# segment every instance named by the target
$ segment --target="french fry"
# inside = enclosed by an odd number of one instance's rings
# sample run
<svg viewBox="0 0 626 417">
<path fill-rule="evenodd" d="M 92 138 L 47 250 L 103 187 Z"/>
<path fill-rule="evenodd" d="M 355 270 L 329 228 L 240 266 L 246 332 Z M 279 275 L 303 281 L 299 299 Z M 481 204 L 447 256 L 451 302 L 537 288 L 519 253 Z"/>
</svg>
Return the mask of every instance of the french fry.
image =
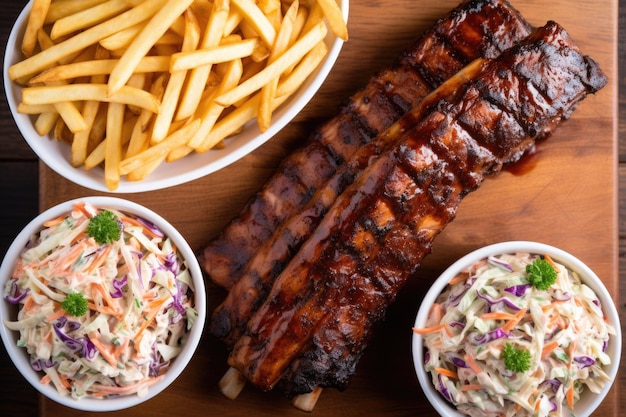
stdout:
<svg viewBox="0 0 626 417">
<path fill-rule="evenodd" d="M 136 106 L 147 109 L 155 113 L 159 111 L 160 103 L 154 96 L 143 90 L 131 87 L 124 86 L 118 90 L 118 92 L 111 96 L 107 95 L 108 86 L 105 84 L 76 84 L 56 86 L 27 87 L 22 90 L 22 101 L 26 104 L 51 104 L 70 101 L 95 100 L 106 102 L 122 103 Z"/>
<path fill-rule="evenodd" d="M 50 112 L 41 113 L 37 118 L 35 122 L 34 127 L 37 133 L 42 136 L 47 135 L 54 127 L 59 117 L 59 113 L 55 110 Z"/>
<path fill-rule="evenodd" d="M 191 116 L 198 106 L 202 92 L 208 79 L 211 68 L 211 64 L 201 65 L 192 68 L 187 81 L 187 85 L 182 95 L 181 101 L 175 117 L 176 120 L 181 120 Z M 229 4 L 229 0 L 216 0 L 211 9 L 204 35 L 199 45 L 200 48 L 208 48 L 218 46 L 222 37 L 227 35 L 225 26 L 230 9 Z"/>
<path fill-rule="evenodd" d="M 189 147 L 197 150 L 205 151 L 215 144 L 210 142 L 205 143 L 205 141 L 220 115 L 225 108 L 217 103 L 210 97 L 207 101 L 210 103 L 207 107 L 206 111 L 201 115 L 201 125 L 198 131 L 189 142 Z M 234 60 L 227 64 L 229 65 L 220 85 L 214 93 L 219 94 L 236 86 L 240 79 L 243 71 L 243 65 L 241 60 Z"/>
<path fill-rule="evenodd" d="M 327 28 L 323 22 L 320 22 L 291 46 L 288 50 L 258 73 L 241 84 L 237 87 L 217 97 L 215 101 L 224 106 L 229 106 L 258 90 L 273 78 L 279 77 L 282 72 L 299 60 L 324 38 L 327 32 Z"/>
<path fill-rule="evenodd" d="M 86 100 L 82 110 L 82 115 L 86 125 L 85 129 L 76 133 L 75 134 L 71 146 L 71 163 L 75 168 L 83 165 L 89 149 L 89 141 L 94 123 L 98 114 L 100 107 L 100 102 L 95 100 Z M 101 48 L 97 48 L 93 57 L 99 60 L 105 60 L 108 56 L 108 52 Z M 94 84 L 103 84 L 105 81 L 105 76 L 102 74 L 98 74 L 91 76 L 90 82 Z"/>
<path fill-rule="evenodd" d="M 292 72 L 279 83 L 276 94 L 277 97 L 281 97 L 285 95 L 289 96 L 295 92 L 318 66 L 328 52 L 328 48 L 324 42 L 320 42 L 304 57 Z"/>
<path fill-rule="evenodd" d="M 73 53 L 78 52 L 89 46 L 98 42 L 99 40 L 127 27 L 131 26 L 144 20 L 155 13 L 162 5 L 165 0 L 153 0 L 146 1 L 135 7 L 117 16 L 87 30 L 69 38 L 64 41 L 34 55 L 9 67 L 8 73 L 11 80 L 19 79 L 39 72 L 54 64 L 61 59 Z"/>
<path fill-rule="evenodd" d="M 51 3 L 45 18 L 45 24 L 50 24 L 62 18 L 105 2 L 110 0 L 83 0 L 79 1 L 73 0 L 56 0 Z"/>
<path fill-rule="evenodd" d="M 274 27 L 263 12 L 261 10 L 253 0 L 231 0 L 231 3 L 239 10 L 243 17 L 256 31 L 268 47 L 271 48 L 274 43 L 276 35 L 276 31 Z"/>
<path fill-rule="evenodd" d="M 125 175 L 144 164 L 149 162 L 155 159 L 164 158 L 171 149 L 184 144 L 193 136 L 200 126 L 200 120 L 197 119 L 192 122 L 177 130 L 162 141 L 131 157 L 123 160 L 120 165 L 120 174 Z"/>
<path fill-rule="evenodd" d="M 246 39 L 235 43 L 229 43 L 210 48 L 186 52 L 181 52 L 173 55 L 171 59 L 171 72 L 191 69 L 198 65 L 216 64 L 246 57 L 251 56 L 257 43 L 256 39 Z"/>
<path fill-rule="evenodd" d="M 122 103 L 110 103 L 108 107 L 107 118 L 105 157 L 105 165 L 104 170 L 105 184 L 109 190 L 115 190 L 119 186 L 120 176 L 120 164 L 122 152 L 122 129 L 124 121 L 125 105 Z"/>
<path fill-rule="evenodd" d="M 74 133 L 87 129 L 87 125 L 79 110 L 76 105 L 72 102 L 68 101 L 61 101 L 52 103 L 55 108 L 71 132 Z M 57 86 L 62 87 L 68 84 L 56 84 Z"/>
<path fill-rule="evenodd" d="M 50 104 L 30 105 L 19 102 L 17 108 L 17 112 L 22 114 L 26 114 L 33 115 L 49 112 L 56 112 L 54 105 Z"/>
<path fill-rule="evenodd" d="M 37 33 L 42 29 L 50 4 L 50 0 L 34 0 L 31 9 L 22 42 L 22 46 L 21 46 L 24 56 L 28 57 L 32 56 L 37 45 Z"/>
<path fill-rule="evenodd" d="M 141 58 L 145 56 L 149 50 L 164 33 L 167 29 L 189 6 L 194 0 L 169 0 L 152 16 L 142 30 L 128 47 L 111 73 L 108 82 L 108 95 L 114 94 L 121 89 L 130 77 Z"/>
<path fill-rule="evenodd" d="M 331 29 L 338 37 L 342 30 L 341 22 L 330 23 L 343 15 L 334 0 L 123 0 L 33 0 L 33 5 L 47 6 L 47 13 L 36 11 L 29 17 L 35 22 L 28 31 L 32 31 L 36 40 L 32 55 L 9 67 L 9 78 L 22 86 L 18 112 L 36 116 L 34 126 L 41 136 L 48 134 L 71 145 L 71 165 L 88 170 L 100 165 L 103 169 L 105 186 L 111 191 L 117 189 L 124 175 L 128 181 L 140 181 L 164 163 L 175 161 L 191 153 L 227 146 L 225 139 L 242 131 L 248 123 L 256 118 L 259 130 L 266 131 L 270 126 L 273 112 L 298 90 L 328 53 L 324 38 Z"/>
<path fill-rule="evenodd" d="M 76 62 L 51 68 L 33 77 L 28 83 L 35 84 L 45 83 L 63 80 L 69 80 L 81 77 L 89 76 L 110 74 L 113 69 L 119 60 L 117 59 L 98 59 L 88 61 Z M 152 73 L 168 71 L 170 63 L 170 56 L 145 56 L 139 63 L 135 69 L 135 73 L 141 73 L 148 72 Z"/>
<path fill-rule="evenodd" d="M 344 41 L 348 41 L 348 31 L 346 23 L 343 17 L 342 12 L 335 0 L 316 0 L 320 6 L 323 11 L 325 16 L 328 21 L 331 31 L 338 37 Z"/>
<path fill-rule="evenodd" d="M 294 0 L 283 17 L 281 25 L 276 37 L 275 43 L 271 53 L 268 59 L 268 63 L 272 63 L 288 48 L 299 7 L 299 0 Z M 271 123 L 272 109 L 272 104 L 276 93 L 279 77 L 275 77 L 268 81 L 261 89 L 261 97 L 257 117 L 257 123 L 261 132 L 265 132 L 269 127 Z"/>
<path fill-rule="evenodd" d="M 116 15 L 123 11 L 128 10 L 131 6 L 135 6 L 139 3 L 135 0 L 135 5 L 132 0 L 110 0 L 86 9 L 81 10 L 75 13 L 56 20 L 52 26 L 50 36 L 53 40 L 72 33 L 92 26 Z"/>
<path fill-rule="evenodd" d="M 161 104 L 161 110 L 156 117 L 152 133 L 151 142 L 156 143 L 160 142 L 166 137 L 173 119 L 186 76 L 187 76 L 187 70 L 179 70 L 171 73 Z M 200 41 L 200 29 L 197 18 L 191 9 L 187 9 L 184 14 L 185 15 L 186 27 L 182 49 L 183 53 L 195 49 Z"/>
</svg>

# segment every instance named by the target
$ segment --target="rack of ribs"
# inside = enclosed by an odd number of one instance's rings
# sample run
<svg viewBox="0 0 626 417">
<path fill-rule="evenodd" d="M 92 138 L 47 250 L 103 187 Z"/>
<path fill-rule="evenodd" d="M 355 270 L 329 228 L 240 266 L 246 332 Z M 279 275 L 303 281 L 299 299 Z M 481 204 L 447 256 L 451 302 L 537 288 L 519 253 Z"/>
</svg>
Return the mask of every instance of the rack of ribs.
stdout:
<svg viewBox="0 0 626 417">
<path fill-rule="evenodd" d="M 592 59 L 582 54 L 563 28 L 553 21 L 548 23 L 494 59 L 479 58 L 445 82 L 426 99 L 427 105 L 414 107 L 387 131 L 391 145 L 386 147 L 336 199 L 311 236 L 307 239 L 275 280 L 266 298 L 250 318 L 242 335 L 234 344 L 228 363 L 261 390 L 270 390 L 279 383 L 289 396 L 309 391 L 318 386 L 345 388 L 375 328 L 409 277 L 415 274 L 422 260 L 430 251 L 433 240 L 454 217 L 463 197 L 479 187 L 485 178 L 501 170 L 504 164 L 516 160 L 540 138 L 553 130 L 561 120 L 568 119 L 581 100 L 605 86 L 606 77 Z"/>
<path fill-rule="evenodd" d="M 441 75 L 449 77 L 462 68 L 462 60 L 444 61 L 441 56 L 464 56 L 463 61 L 480 57 L 494 57 L 529 34 L 530 28 L 520 15 L 509 4 L 502 1 L 474 1 L 464 3 L 442 18 L 403 54 L 398 63 L 374 76 L 366 88 L 352 99 L 362 103 L 365 97 L 369 97 L 371 114 L 376 115 L 379 105 L 370 103 L 388 103 L 390 95 L 370 91 L 380 85 L 394 85 L 389 91 L 405 91 L 403 85 L 412 80 L 423 80 L 416 83 L 409 83 L 420 89 L 402 95 L 411 97 L 416 106 L 427 107 L 421 100 L 443 81 Z M 210 325 L 210 332 L 230 345 L 239 338 L 252 312 L 256 309 L 271 287 L 273 281 L 300 246 L 312 232 L 335 199 L 389 142 L 390 132 L 385 132 L 356 149 L 350 159 L 337 168 L 336 172 L 324 183 L 318 187 L 310 200 L 299 209 L 290 214 L 269 238 L 251 256 L 240 277 L 234 281 L 225 300 L 214 311 Z M 347 106 L 338 117 L 321 128 L 327 128 L 335 122 L 346 118 L 354 106 Z M 493 33 L 502 33 L 501 38 L 494 38 Z M 460 42 L 464 38 L 469 38 L 473 42 Z M 335 133 L 335 141 L 340 140 L 339 134 Z M 346 119 L 356 123 L 357 118 Z M 394 116 L 399 118 L 401 109 Z M 353 129 L 354 134 L 360 130 Z"/>
<path fill-rule="evenodd" d="M 364 88 L 353 95 L 340 109 L 337 115 L 317 128 L 304 146 L 286 158 L 275 173 L 255 196 L 249 200 L 239 214 L 204 249 L 199 257 L 204 270 L 214 283 L 229 290 L 245 273 L 245 269 L 251 259 L 282 224 L 311 201 L 312 197 L 358 149 L 375 138 L 408 111 L 418 105 L 427 94 L 471 61 L 479 57 L 494 57 L 530 33 L 530 26 L 506 0 L 469 0 L 461 4 L 437 22 L 399 56 L 397 62 L 373 76 Z"/>
</svg>

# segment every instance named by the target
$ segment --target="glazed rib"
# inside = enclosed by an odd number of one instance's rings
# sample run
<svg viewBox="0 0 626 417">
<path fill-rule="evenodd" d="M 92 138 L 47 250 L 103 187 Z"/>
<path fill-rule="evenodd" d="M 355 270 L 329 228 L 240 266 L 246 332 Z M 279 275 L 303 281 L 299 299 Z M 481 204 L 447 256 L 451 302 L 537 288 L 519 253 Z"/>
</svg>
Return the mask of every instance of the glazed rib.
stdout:
<svg viewBox="0 0 626 417">
<path fill-rule="evenodd" d="M 444 77 L 448 78 L 463 67 L 461 63 L 481 56 L 493 58 L 512 45 L 528 36 L 530 28 L 521 16 L 505 1 L 480 1 L 463 3 L 440 20 L 430 29 L 403 55 L 395 66 L 376 75 L 367 87 L 353 99 L 362 103 L 366 96 L 369 100 L 369 112 L 363 124 L 385 126 L 391 119 L 374 123 L 366 120 L 376 118 L 378 108 L 385 107 L 391 94 L 375 88 L 388 85 L 387 91 L 399 91 L 402 97 L 410 97 L 416 106 L 428 107 L 420 101 L 431 91 L 431 85 L 439 85 Z M 346 163 L 342 164 L 326 182 L 318 187 L 316 192 L 304 207 L 288 217 L 251 257 L 240 278 L 234 282 L 225 300 L 214 311 L 210 325 L 211 333 L 231 345 L 239 338 L 250 316 L 266 296 L 274 280 L 300 246 L 312 233 L 335 200 L 356 177 L 387 145 L 393 134 L 386 132 L 360 147 Z M 339 117 L 332 120 L 323 127 L 328 133 L 353 110 L 347 106 Z M 451 60 L 441 57 L 461 56 L 464 58 Z M 494 32 L 502 35 L 497 39 L 493 37 Z M 406 109 L 403 104 L 399 111 Z M 399 112 L 393 116 L 400 117 Z"/>
<path fill-rule="evenodd" d="M 261 389 L 270 390 L 282 377 L 289 382 L 304 380 L 309 386 L 332 386 L 343 388 L 347 384 L 376 324 L 383 318 L 386 310 L 408 278 L 415 273 L 421 261 L 430 251 L 433 240 L 454 217 L 463 197 L 478 187 L 487 176 L 499 171 L 505 162 L 515 160 L 542 135 L 570 116 L 580 101 L 606 84 L 606 78 L 594 61 L 582 55 L 564 30 L 556 23 L 551 22 L 494 60 L 478 59 L 434 92 L 438 101 L 427 114 L 409 112 L 398 122 L 402 127 L 395 145 L 381 154 L 335 202 L 316 230 L 276 280 L 267 298 L 248 323 L 246 333 L 236 342 L 228 363 Z M 291 393 L 306 392 L 310 387 L 287 388 Z"/>
<path fill-rule="evenodd" d="M 393 65 L 372 77 L 364 89 L 356 93 L 340 110 L 338 115 L 315 130 L 307 144 L 285 159 L 275 174 L 218 236 L 207 245 L 200 256 L 200 261 L 206 273 L 217 284 L 229 289 L 239 280 L 251 258 L 266 240 L 270 239 L 280 224 L 304 207 L 319 188 L 362 146 L 387 128 L 406 112 L 416 106 L 424 96 L 465 65 L 480 56 L 493 57 L 529 33 L 529 26 L 512 6 L 502 0 L 471 0 L 462 4 L 440 20 L 399 57 Z"/>
</svg>

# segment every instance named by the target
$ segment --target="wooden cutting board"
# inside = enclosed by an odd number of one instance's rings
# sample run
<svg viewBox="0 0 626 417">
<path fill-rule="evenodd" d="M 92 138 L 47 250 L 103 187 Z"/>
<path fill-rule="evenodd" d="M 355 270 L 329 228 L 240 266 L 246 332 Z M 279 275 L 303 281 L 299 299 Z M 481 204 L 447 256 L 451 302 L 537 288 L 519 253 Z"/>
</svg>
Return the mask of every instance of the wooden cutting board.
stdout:
<svg viewBox="0 0 626 417">
<path fill-rule="evenodd" d="M 425 260 L 419 277 L 402 292 L 363 358 L 351 385 L 344 393 L 329 389 L 323 393 L 314 411 L 315 416 L 436 415 L 422 394 L 414 374 L 410 349 L 411 327 L 421 299 L 429 284 L 454 260 L 477 247 L 503 240 L 534 240 L 558 246 L 581 258 L 602 278 L 617 301 L 618 296 L 617 247 L 617 54 L 617 0 L 516 0 L 514 4 L 534 26 L 553 19 L 565 27 L 583 50 L 597 60 L 609 77 L 609 84 L 596 95 L 585 100 L 570 120 L 560 126 L 554 135 L 540 145 L 538 155 L 520 165 L 517 171 L 506 171 L 488 181 L 462 203 L 456 219 L 436 241 L 433 254 Z M 329 77 L 317 95 L 297 118 L 272 140 L 246 157 L 219 172 L 183 185 L 159 191 L 121 195 L 155 210 L 174 224 L 197 251 L 229 221 L 272 173 L 281 159 L 294 147 L 304 140 L 311 125 L 334 114 L 338 104 L 365 83 L 372 73 L 391 62 L 397 54 L 439 17 L 458 4 L 458 0 L 358 0 L 350 5 L 349 29 L 350 37 Z M 160 395 L 144 404 L 115 414 L 119 416 L 235 416 L 304 415 L 292 407 L 287 399 L 276 393 L 263 393 L 249 387 L 235 400 L 224 399 L 216 386 L 226 369 L 226 352 L 220 343 L 207 334 L 190 365 L 176 382 Z M 76 186 L 42 165 L 40 183 L 40 206 L 42 210 L 64 200 L 98 193 Z M 42 398 L 41 416 L 76 416 L 84 414 Z M 616 384 L 595 415 L 618 416 L 619 388 Z M 211 310 L 224 297 L 223 292 L 207 283 Z"/>
</svg>

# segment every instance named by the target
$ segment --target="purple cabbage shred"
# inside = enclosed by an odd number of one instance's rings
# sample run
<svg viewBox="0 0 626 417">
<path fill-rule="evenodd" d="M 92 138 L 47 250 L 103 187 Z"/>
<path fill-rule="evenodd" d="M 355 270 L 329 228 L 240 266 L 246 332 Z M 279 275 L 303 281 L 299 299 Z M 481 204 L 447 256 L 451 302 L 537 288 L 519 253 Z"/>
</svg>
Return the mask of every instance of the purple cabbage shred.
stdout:
<svg viewBox="0 0 626 417">
<path fill-rule="evenodd" d="M 453 401 L 448 389 L 446 387 L 441 377 L 441 373 L 438 376 L 439 383 L 438 390 L 446 399 L 447 400 L 452 403 Z"/>
<path fill-rule="evenodd" d="M 504 291 L 508 292 L 514 295 L 519 297 L 524 296 L 526 292 L 531 286 L 530 284 L 523 284 L 519 285 L 515 285 L 510 287 L 505 288 Z"/>
<path fill-rule="evenodd" d="M 111 291 L 110 294 L 112 298 L 119 298 L 123 297 L 123 294 L 122 289 L 127 283 L 127 277 L 126 275 L 120 279 L 116 279 L 112 280 L 112 286 L 114 287 L 114 291 Z"/>
<path fill-rule="evenodd" d="M 513 310 L 518 311 L 520 310 L 520 307 L 507 298 L 506 297 L 502 297 L 497 299 L 493 299 L 490 297 L 486 295 L 481 293 L 480 290 L 476 290 L 477 296 L 482 299 L 484 300 L 491 306 L 501 303 L 502 303 L 508 307 Z"/>
<path fill-rule="evenodd" d="M 581 369 L 584 368 L 591 366 L 595 364 L 595 360 L 592 358 L 588 356 L 580 356 L 578 357 L 574 357 L 574 361 L 578 364 Z"/>
<path fill-rule="evenodd" d="M 493 256 L 489 256 L 491 257 L 488 257 L 488 263 L 497 267 L 499 267 L 509 272 L 513 272 L 513 269 L 510 264 L 507 263 Z"/>
<path fill-rule="evenodd" d="M 11 287 L 10 292 L 5 298 L 9 303 L 14 304 L 19 304 L 21 300 L 23 300 L 27 295 L 30 289 L 28 287 L 24 292 L 20 291 L 20 287 L 17 283 L 17 280 L 13 279 L 11 283 Z"/>
</svg>

